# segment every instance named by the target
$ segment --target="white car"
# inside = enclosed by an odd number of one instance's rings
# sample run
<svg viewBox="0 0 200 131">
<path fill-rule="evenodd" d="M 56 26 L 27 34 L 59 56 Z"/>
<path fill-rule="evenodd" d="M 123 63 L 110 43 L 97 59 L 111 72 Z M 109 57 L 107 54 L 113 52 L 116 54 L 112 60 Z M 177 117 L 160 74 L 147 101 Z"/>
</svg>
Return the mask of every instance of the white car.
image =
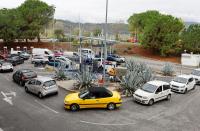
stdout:
<svg viewBox="0 0 200 131">
<path fill-rule="evenodd" d="M 64 62 L 69 65 L 72 65 L 72 61 L 69 59 L 63 56 L 58 57 L 54 58 L 57 60 L 60 60 Z"/>
<path fill-rule="evenodd" d="M 191 76 L 195 79 L 196 83 L 196 84 L 200 85 L 200 68 L 196 69 L 195 69 L 191 72 Z"/>
<path fill-rule="evenodd" d="M 170 82 L 171 90 L 175 92 L 183 93 L 187 93 L 187 91 L 194 89 L 195 89 L 195 87 L 196 83 L 194 78 L 190 75 L 180 75 L 176 77 Z"/>
<path fill-rule="evenodd" d="M 0 72 L 8 71 L 13 72 L 13 65 L 10 63 L 4 61 L 0 61 Z"/>
<path fill-rule="evenodd" d="M 143 87 L 139 89 L 137 89 L 133 95 L 134 100 L 143 104 L 153 105 L 155 101 L 156 102 L 164 99 L 169 100 L 171 99 L 171 91 L 169 83 L 161 81 L 155 80 L 154 81 L 150 81 L 143 85 Z"/>
<path fill-rule="evenodd" d="M 37 56 L 33 56 L 31 60 L 32 65 L 33 64 L 37 62 L 46 63 L 50 62 L 49 61 L 48 58 L 44 57 L 45 56 L 35 55 Z"/>
</svg>

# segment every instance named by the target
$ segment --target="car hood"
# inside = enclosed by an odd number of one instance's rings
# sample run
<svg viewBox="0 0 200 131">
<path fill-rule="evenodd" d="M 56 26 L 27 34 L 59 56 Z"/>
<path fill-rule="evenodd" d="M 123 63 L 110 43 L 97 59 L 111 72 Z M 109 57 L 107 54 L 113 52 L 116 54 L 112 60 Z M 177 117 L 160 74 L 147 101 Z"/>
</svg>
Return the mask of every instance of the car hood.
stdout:
<svg viewBox="0 0 200 131">
<path fill-rule="evenodd" d="M 198 79 L 200 79 L 200 76 L 195 75 L 191 74 L 192 77 Z"/>
<path fill-rule="evenodd" d="M 174 82 L 176 81 L 172 81 L 171 80 L 170 85 L 174 85 L 180 87 L 182 87 L 186 85 L 187 84 L 182 83 Z"/>
<path fill-rule="evenodd" d="M 72 101 L 80 100 L 79 96 L 77 95 L 80 93 L 70 93 L 72 94 L 68 94 L 65 98 L 65 101 L 69 101 L 67 102 Z"/>
<path fill-rule="evenodd" d="M 134 94 L 136 94 L 140 96 L 147 97 L 151 96 L 153 94 L 148 92 L 147 92 L 140 89 L 137 89 Z"/>
</svg>

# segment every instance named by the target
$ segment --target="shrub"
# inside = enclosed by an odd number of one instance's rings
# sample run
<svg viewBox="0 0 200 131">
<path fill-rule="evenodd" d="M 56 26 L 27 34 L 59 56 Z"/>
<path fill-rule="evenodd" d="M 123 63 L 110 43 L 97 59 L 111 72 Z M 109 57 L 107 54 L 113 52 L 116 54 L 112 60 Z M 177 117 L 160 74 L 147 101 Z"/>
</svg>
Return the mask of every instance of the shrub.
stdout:
<svg viewBox="0 0 200 131">
<path fill-rule="evenodd" d="M 127 47 L 127 50 L 131 50 L 132 49 L 129 45 L 129 47 Z"/>
<path fill-rule="evenodd" d="M 127 96 L 128 96 L 133 94 L 136 90 L 144 85 L 144 84 L 152 79 L 152 72 L 151 68 L 147 67 L 145 63 L 138 63 L 133 60 L 130 60 L 125 63 L 127 63 L 126 65 L 127 69 L 127 73 L 122 79 L 121 85 L 123 92 L 124 90 Z"/>
<path fill-rule="evenodd" d="M 165 63 L 163 69 L 162 67 L 162 71 L 163 75 L 168 76 L 172 76 L 174 72 L 174 68 L 172 64 L 168 63 Z"/>
</svg>

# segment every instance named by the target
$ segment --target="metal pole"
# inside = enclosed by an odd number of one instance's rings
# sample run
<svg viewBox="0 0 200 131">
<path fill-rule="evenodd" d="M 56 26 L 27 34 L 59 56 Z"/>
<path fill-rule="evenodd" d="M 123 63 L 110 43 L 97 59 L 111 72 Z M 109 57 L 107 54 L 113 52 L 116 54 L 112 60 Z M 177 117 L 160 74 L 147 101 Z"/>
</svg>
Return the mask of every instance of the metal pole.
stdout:
<svg viewBox="0 0 200 131">
<path fill-rule="evenodd" d="M 108 10 L 108 0 L 106 0 L 106 15 L 105 19 L 104 32 L 105 41 L 104 42 L 104 59 L 103 68 L 103 72 L 104 86 L 105 84 L 105 78 L 106 72 L 105 65 L 106 63 L 105 62 L 107 58 L 107 47 L 106 43 L 107 39 L 107 24 Z"/>
<path fill-rule="evenodd" d="M 55 53 L 54 55 L 55 47 L 55 40 L 53 40 L 53 53 L 54 61 L 54 65 L 53 68 L 55 72 Z M 53 37 L 54 39 L 55 27 L 54 28 L 55 25 L 55 20 L 53 15 Z"/>
<path fill-rule="evenodd" d="M 80 71 L 82 74 L 82 68 L 81 70 L 82 66 L 82 49 L 81 36 L 82 35 L 81 32 L 80 17 L 79 15 L 79 38 L 80 46 L 79 50 L 80 56 L 79 60 L 81 61 L 79 61 L 80 67 L 79 65 Z"/>
</svg>

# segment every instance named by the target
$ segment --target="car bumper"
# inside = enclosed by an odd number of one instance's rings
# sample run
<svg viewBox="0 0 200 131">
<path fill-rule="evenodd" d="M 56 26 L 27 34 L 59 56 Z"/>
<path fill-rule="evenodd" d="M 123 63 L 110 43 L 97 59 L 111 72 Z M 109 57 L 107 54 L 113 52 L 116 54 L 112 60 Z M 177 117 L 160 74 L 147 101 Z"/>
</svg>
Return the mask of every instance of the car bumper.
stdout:
<svg viewBox="0 0 200 131">
<path fill-rule="evenodd" d="M 185 89 L 186 88 L 171 88 L 171 91 L 174 92 L 184 93 Z"/>
<path fill-rule="evenodd" d="M 46 90 L 42 91 L 43 96 L 49 95 L 53 94 L 58 93 L 58 89 L 56 88 L 54 89 Z"/>
<path fill-rule="evenodd" d="M 66 109 L 70 109 L 70 105 L 68 104 L 64 104 L 64 108 Z"/>
<path fill-rule="evenodd" d="M 133 97 L 134 101 L 144 104 L 148 104 L 149 100 L 138 97 L 134 95 Z"/>
</svg>

